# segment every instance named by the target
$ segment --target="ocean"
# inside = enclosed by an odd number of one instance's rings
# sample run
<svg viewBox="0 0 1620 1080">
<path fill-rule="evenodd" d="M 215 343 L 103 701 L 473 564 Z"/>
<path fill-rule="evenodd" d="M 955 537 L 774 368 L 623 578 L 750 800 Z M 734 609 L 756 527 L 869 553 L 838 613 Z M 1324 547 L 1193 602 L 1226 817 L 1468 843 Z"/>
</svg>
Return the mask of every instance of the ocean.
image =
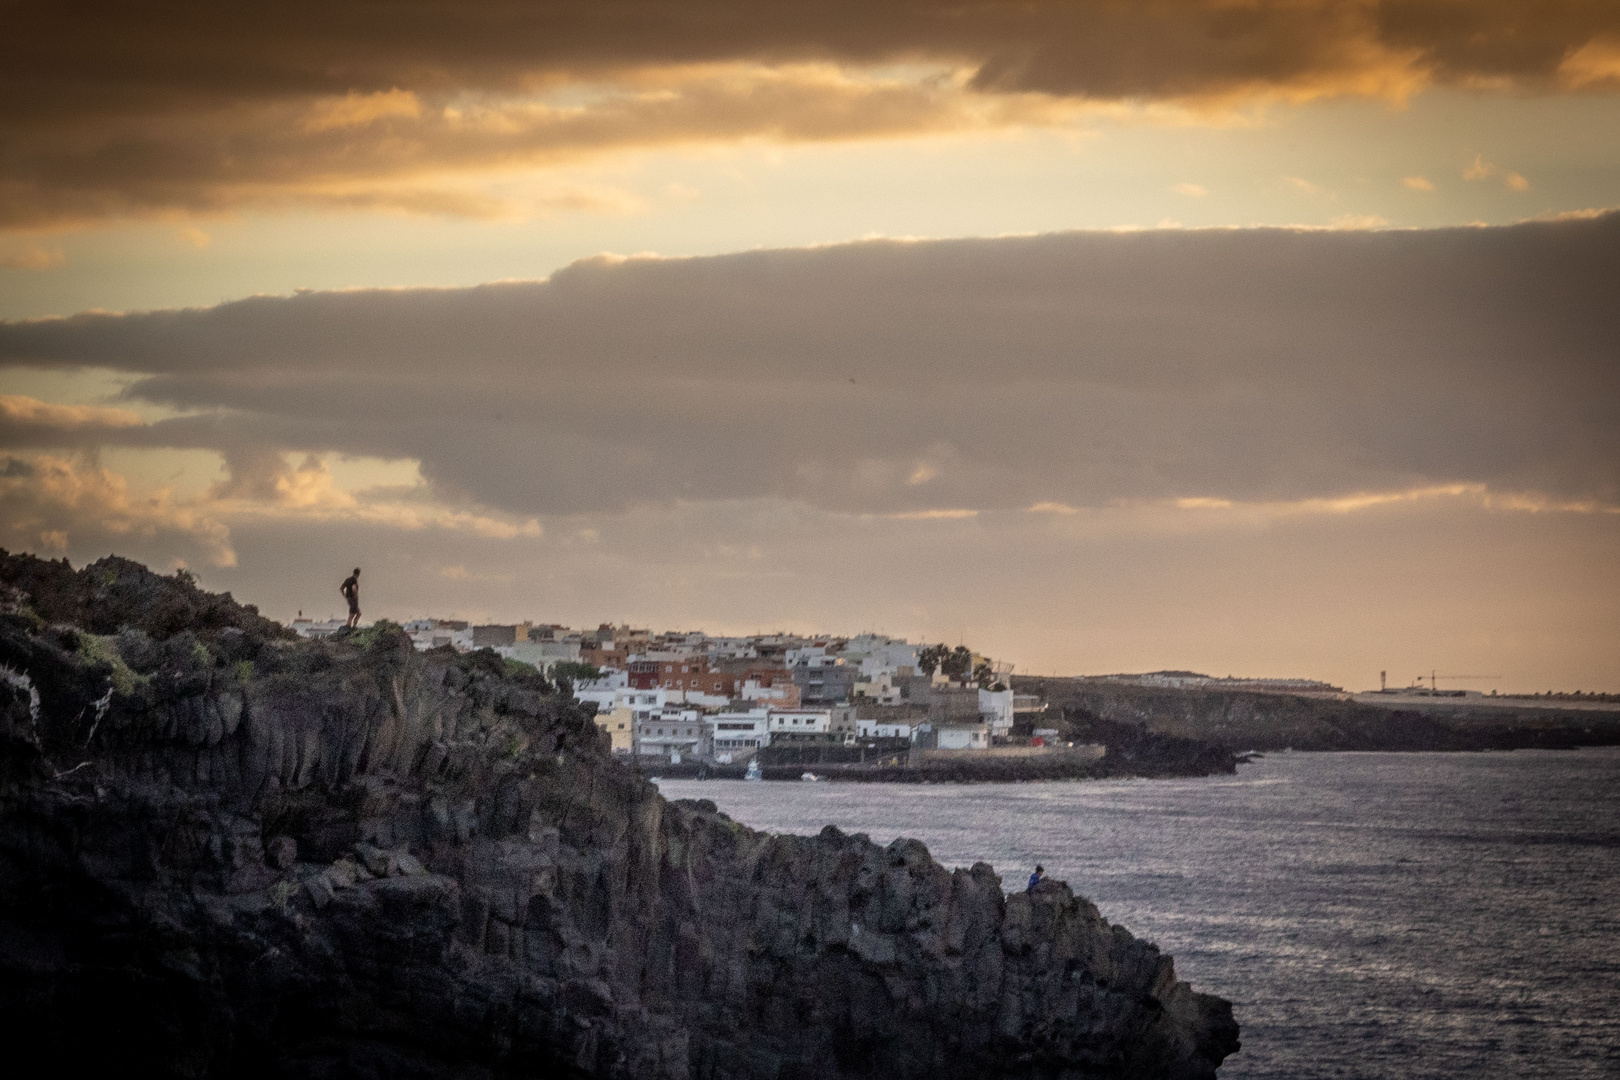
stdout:
<svg viewBox="0 0 1620 1080">
<path fill-rule="evenodd" d="M 1620 1076 L 1620 748 L 1478 754 L 1282 753 L 1240 766 L 1237 775 L 1192 779 L 977 785 L 662 781 L 669 798 L 708 798 L 738 821 L 771 832 L 813 834 L 829 823 L 884 844 L 900 836 L 919 838 L 948 867 L 991 861 L 1009 890 L 1021 887 L 1036 862 L 1098 905 L 1104 916 L 1173 954 L 1179 978 L 1234 1002 L 1244 1048 L 1220 1069 L 1227 1078 L 1612 1078 Z"/>
</svg>

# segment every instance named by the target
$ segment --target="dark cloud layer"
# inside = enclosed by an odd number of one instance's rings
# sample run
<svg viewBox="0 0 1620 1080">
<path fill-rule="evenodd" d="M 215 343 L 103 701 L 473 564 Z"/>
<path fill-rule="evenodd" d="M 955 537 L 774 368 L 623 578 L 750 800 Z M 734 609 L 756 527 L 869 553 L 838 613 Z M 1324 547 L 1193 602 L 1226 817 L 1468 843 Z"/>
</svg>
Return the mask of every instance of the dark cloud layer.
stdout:
<svg viewBox="0 0 1620 1080">
<path fill-rule="evenodd" d="M 0 363 L 99 366 L 144 375 L 129 394 L 198 413 L 142 427 L 89 412 L 58 424 L 47 411 L 20 412 L 0 427 L 6 446 L 160 445 L 222 449 L 242 485 L 279 460 L 266 449 L 415 458 L 441 493 L 524 515 L 610 510 L 642 502 L 784 498 L 842 511 L 892 513 L 1180 498 L 1291 500 L 1464 483 L 1570 501 L 1620 502 L 1620 215 L 1508 227 L 1377 233 L 1248 230 L 1079 233 L 985 240 L 865 243 L 694 259 L 585 260 L 543 282 L 257 297 L 212 308 L 0 324 Z"/>
<path fill-rule="evenodd" d="M 1537 90 L 1620 86 L 1620 9 L 1610 0 L 1163 0 L 987 0 L 979 3 L 747 0 L 585 0 L 239 5 L 155 0 L 146 4 L 35 2 L 7 3 L 0 56 L 0 226 L 57 225 L 106 217 L 303 201 L 477 215 L 501 209 L 463 192 L 415 186 L 423 175 L 683 140 L 848 138 L 1011 122 L 1039 116 L 1038 104 L 988 110 L 984 104 L 1006 96 L 1200 101 L 1251 95 L 1403 94 L 1430 83 Z M 967 73 L 966 86 L 905 78 L 881 85 L 843 85 L 784 71 L 806 62 L 856 69 L 912 64 Z M 618 88 L 581 111 L 537 111 L 522 104 L 527 94 L 577 83 Z M 712 68 L 763 69 L 717 77 Z"/>
<path fill-rule="evenodd" d="M 675 64 L 823 60 L 862 64 L 933 58 L 973 65 L 983 86 L 1100 97 L 1147 97 L 1215 91 L 1353 73 L 1393 56 L 1449 82 L 1504 77 L 1546 84 L 1568 56 L 1598 36 L 1620 34 L 1620 14 L 1608 0 L 1271 0 L 1243 4 L 1220 0 L 991 0 L 970 4 L 923 0 L 876 4 L 846 0 L 643 0 L 639 2 L 440 0 L 400 3 L 221 5 L 178 0 L 62 4 L 38 1 L 7 4 L 6 92 L 19 118 L 48 120 L 70 115 L 193 108 L 199 100 L 219 102 L 392 89 L 514 89 L 545 79 Z"/>
</svg>

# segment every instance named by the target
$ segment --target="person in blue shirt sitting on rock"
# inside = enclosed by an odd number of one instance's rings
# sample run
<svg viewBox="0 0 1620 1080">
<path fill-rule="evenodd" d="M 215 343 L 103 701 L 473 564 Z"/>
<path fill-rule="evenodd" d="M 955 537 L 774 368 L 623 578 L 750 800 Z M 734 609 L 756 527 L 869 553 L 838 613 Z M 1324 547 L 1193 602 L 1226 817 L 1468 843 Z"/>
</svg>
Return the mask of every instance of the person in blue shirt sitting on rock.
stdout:
<svg viewBox="0 0 1620 1080">
<path fill-rule="evenodd" d="M 1040 882 L 1044 880 L 1044 867 L 1038 864 L 1034 870 L 1029 879 L 1026 892 L 1031 893 Z"/>
</svg>

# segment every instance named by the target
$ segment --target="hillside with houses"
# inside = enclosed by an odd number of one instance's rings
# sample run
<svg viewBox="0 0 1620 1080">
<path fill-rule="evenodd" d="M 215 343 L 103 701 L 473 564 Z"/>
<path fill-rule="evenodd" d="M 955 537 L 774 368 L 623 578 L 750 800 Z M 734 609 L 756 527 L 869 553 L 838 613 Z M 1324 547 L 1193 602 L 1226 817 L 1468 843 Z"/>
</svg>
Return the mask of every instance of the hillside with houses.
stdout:
<svg viewBox="0 0 1620 1080">
<path fill-rule="evenodd" d="M 688 767 L 746 768 L 750 764 L 900 764 L 947 755 L 1031 757 L 1069 747 L 1046 746 L 1057 733 L 1038 728 L 1044 706 L 1036 696 L 1015 694 L 1011 687 L 1012 665 L 959 646 L 929 645 L 874 633 L 841 638 L 780 633 L 727 638 L 698 632 L 661 632 L 604 624 L 590 631 L 549 624 L 472 625 L 455 620 L 419 619 L 403 625 L 418 649 L 491 650 L 506 660 L 531 666 L 549 678 L 570 683 L 576 699 L 596 706 L 596 723 L 610 736 L 613 752 L 652 770 Z M 338 631 L 340 625 L 299 619 L 292 626 L 301 636 L 320 637 Z M 1014 736 L 1015 721 L 1023 718 L 1022 735 Z"/>
</svg>

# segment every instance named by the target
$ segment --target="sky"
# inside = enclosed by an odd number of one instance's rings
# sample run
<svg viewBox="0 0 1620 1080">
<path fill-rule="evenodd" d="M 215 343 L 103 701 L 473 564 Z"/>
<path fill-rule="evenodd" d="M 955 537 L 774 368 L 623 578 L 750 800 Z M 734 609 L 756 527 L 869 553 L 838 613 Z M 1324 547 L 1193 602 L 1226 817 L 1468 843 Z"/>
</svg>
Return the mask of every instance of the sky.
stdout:
<svg viewBox="0 0 1620 1080">
<path fill-rule="evenodd" d="M 1036 674 L 1191 669 L 1217 675 L 1313 677 L 1356 690 L 1430 673 L 1485 691 L 1620 690 L 1620 9 L 1608 0 L 1109 0 L 864 4 L 738 0 L 201 5 L 158 1 L 142 5 L 9 3 L 0 72 L 0 547 L 85 562 L 112 552 L 192 573 L 279 618 L 338 613 L 337 581 L 361 564 L 365 615 L 843 633 L 967 643 Z"/>
</svg>

